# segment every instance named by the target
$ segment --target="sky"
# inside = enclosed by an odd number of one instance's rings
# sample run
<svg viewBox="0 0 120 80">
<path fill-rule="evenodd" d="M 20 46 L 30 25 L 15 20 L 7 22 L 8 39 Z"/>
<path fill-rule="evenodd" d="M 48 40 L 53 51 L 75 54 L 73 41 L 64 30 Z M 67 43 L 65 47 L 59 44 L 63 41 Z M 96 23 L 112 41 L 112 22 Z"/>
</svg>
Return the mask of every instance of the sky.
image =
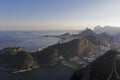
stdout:
<svg viewBox="0 0 120 80">
<path fill-rule="evenodd" d="M 92 28 L 97 25 L 105 26 L 106 25 L 114 26 L 119 27 L 120 25 L 120 0 L 0 0 L 0 29 L 13 29 L 17 30 L 22 29 L 41 30 L 75 30 L 82 29 L 86 27 L 88 27 Z"/>
</svg>

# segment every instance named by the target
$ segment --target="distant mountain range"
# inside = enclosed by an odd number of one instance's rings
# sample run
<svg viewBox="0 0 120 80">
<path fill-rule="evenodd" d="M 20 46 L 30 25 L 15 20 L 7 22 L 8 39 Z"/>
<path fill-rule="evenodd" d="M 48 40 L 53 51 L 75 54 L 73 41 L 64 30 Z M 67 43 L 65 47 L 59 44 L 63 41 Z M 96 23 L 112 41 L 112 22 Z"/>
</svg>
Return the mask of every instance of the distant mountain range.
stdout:
<svg viewBox="0 0 120 80">
<path fill-rule="evenodd" d="M 88 28 L 82 31 L 81 33 L 78 34 L 76 34 L 72 36 L 78 37 L 78 38 L 84 37 L 90 40 L 91 42 L 94 42 L 94 43 L 97 42 L 97 45 L 100 41 L 109 41 L 112 40 L 112 36 L 106 32 L 102 32 L 102 33 L 98 34 L 93 31 L 93 30 L 89 29 Z M 94 40 L 93 40 L 94 39 Z M 95 40 L 96 40 L 96 41 Z M 95 42 L 94 41 L 95 41 Z"/>
<path fill-rule="evenodd" d="M 95 32 L 88 28 L 82 31 L 78 34 L 72 36 L 80 37 L 84 37 L 89 35 L 96 36 L 94 37 L 98 36 Z"/>
<path fill-rule="evenodd" d="M 93 31 L 98 34 L 100 34 L 104 32 L 105 32 L 112 35 L 120 32 L 120 27 L 116 27 L 108 26 L 103 27 L 99 26 L 96 26 Z"/>
<path fill-rule="evenodd" d="M 107 52 L 106 53 L 98 58 L 86 67 L 81 70 L 77 72 L 72 76 L 71 80 L 118 80 L 120 79 L 119 74 L 120 76 L 120 67 L 119 69 L 120 65 L 120 53 L 113 50 L 111 50 Z"/>
<path fill-rule="evenodd" d="M 96 26 L 93 31 L 98 34 L 100 34 L 101 37 L 99 38 L 102 38 L 106 40 L 110 40 L 110 38 L 113 38 L 111 40 L 115 42 L 120 42 L 120 27 L 116 27 L 108 26 L 103 27 L 99 26 Z M 112 35 L 113 36 L 111 36 L 111 35 Z"/>
<path fill-rule="evenodd" d="M 105 32 L 104 31 L 99 34 L 93 30 L 91 30 L 92 29 L 86 28 L 86 29 L 79 32 L 78 34 L 72 34 L 68 32 L 61 35 L 45 35 L 45 37 L 57 37 L 57 38 L 60 38 L 61 41 L 63 42 L 67 42 L 67 41 L 73 40 L 73 39 L 86 38 L 89 39 L 92 43 L 94 40 L 92 38 L 95 38 L 95 40 L 97 40 L 97 41 L 99 40 L 99 41 L 109 41 L 112 40 L 113 37 L 114 36 L 109 34 L 109 33 Z M 92 39 L 91 41 L 90 39 Z M 97 42 L 97 44 L 99 43 Z M 92 37 L 92 38 L 89 37 Z"/>
</svg>

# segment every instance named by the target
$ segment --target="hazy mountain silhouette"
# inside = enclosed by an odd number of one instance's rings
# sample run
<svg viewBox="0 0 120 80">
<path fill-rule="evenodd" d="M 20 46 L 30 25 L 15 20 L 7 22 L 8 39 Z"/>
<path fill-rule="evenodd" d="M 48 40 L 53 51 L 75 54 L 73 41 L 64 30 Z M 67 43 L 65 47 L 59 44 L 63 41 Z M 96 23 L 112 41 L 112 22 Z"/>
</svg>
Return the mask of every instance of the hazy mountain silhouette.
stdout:
<svg viewBox="0 0 120 80">
<path fill-rule="evenodd" d="M 98 34 L 105 32 L 112 35 L 116 33 L 120 32 L 120 27 L 116 27 L 108 26 L 103 27 L 99 26 L 97 26 L 94 28 L 94 32 Z"/>
<path fill-rule="evenodd" d="M 84 30 L 80 33 L 73 36 L 79 37 L 83 37 L 91 35 L 96 36 L 98 35 L 93 31 L 90 29 L 88 28 Z"/>
<path fill-rule="evenodd" d="M 92 30 L 88 28 L 84 30 L 80 33 L 72 36 L 74 36 L 78 38 L 85 38 L 89 40 L 91 42 L 96 45 L 100 45 L 100 42 L 104 41 L 108 41 L 112 40 L 112 36 L 105 32 L 100 33 L 102 34 L 97 34 Z"/>
<path fill-rule="evenodd" d="M 106 41 L 112 40 L 113 36 L 112 36 L 105 32 L 104 32 L 100 34 L 99 33 L 99 38 Z"/>
</svg>

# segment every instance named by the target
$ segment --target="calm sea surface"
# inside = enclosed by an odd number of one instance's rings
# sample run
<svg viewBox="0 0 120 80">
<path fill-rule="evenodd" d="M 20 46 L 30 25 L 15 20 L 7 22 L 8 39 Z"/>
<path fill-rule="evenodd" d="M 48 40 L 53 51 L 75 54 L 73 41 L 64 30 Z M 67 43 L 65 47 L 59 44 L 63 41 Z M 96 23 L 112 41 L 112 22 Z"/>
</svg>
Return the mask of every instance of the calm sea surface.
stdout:
<svg viewBox="0 0 120 80">
<path fill-rule="evenodd" d="M 33 70 L 28 72 L 15 74 L 10 73 L 6 72 L 4 72 L 0 71 L 0 80 L 70 80 L 71 76 L 74 74 L 75 70 L 72 69 L 61 65 L 60 65 L 56 67 L 41 67 L 38 69 Z"/>
<path fill-rule="evenodd" d="M 78 31 L 1 31 L 0 34 L 0 49 L 2 49 L 9 46 L 17 46 L 24 47 L 31 51 L 35 51 L 39 48 L 43 48 L 53 44 L 57 43 L 59 39 L 58 38 L 48 37 L 43 37 L 43 35 L 57 35 L 62 34 L 66 32 L 76 33 Z"/>
</svg>

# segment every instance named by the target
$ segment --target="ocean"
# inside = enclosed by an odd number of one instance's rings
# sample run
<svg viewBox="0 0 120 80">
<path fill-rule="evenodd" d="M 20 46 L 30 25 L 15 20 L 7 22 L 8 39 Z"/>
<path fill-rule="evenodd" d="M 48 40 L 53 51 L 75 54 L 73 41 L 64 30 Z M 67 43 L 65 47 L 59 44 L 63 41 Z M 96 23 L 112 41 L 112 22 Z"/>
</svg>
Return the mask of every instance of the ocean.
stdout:
<svg viewBox="0 0 120 80">
<path fill-rule="evenodd" d="M 72 34 L 79 32 L 77 31 L 68 31 L 62 30 L 64 31 L 0 31 L 0 49 L 2 49 L 6 47 L 13 46 L 18 46 L 23 47 L 29 50 L 30 51 L 35 51 L 39 48 L 44 48 L 50 45 L 52 45 L 56 43 L 61 39 L 57 38 L 49 37 L 44 37 L 44 35 L 58 35 L 63 34 L 67 32 L 74 33 Z"/>
<path fill-rule="evenodd" d="M 15 74 L 6 72 L 0 71 L 0 80 L 70 80 L 70 79 L 75 72 L 75 70 L 71 68 L 65 66 L 59 65 L 58 65 L 54 67 L 41 67 L 31 71 L 27 72 L 19 73 Z"/>
</svg>

